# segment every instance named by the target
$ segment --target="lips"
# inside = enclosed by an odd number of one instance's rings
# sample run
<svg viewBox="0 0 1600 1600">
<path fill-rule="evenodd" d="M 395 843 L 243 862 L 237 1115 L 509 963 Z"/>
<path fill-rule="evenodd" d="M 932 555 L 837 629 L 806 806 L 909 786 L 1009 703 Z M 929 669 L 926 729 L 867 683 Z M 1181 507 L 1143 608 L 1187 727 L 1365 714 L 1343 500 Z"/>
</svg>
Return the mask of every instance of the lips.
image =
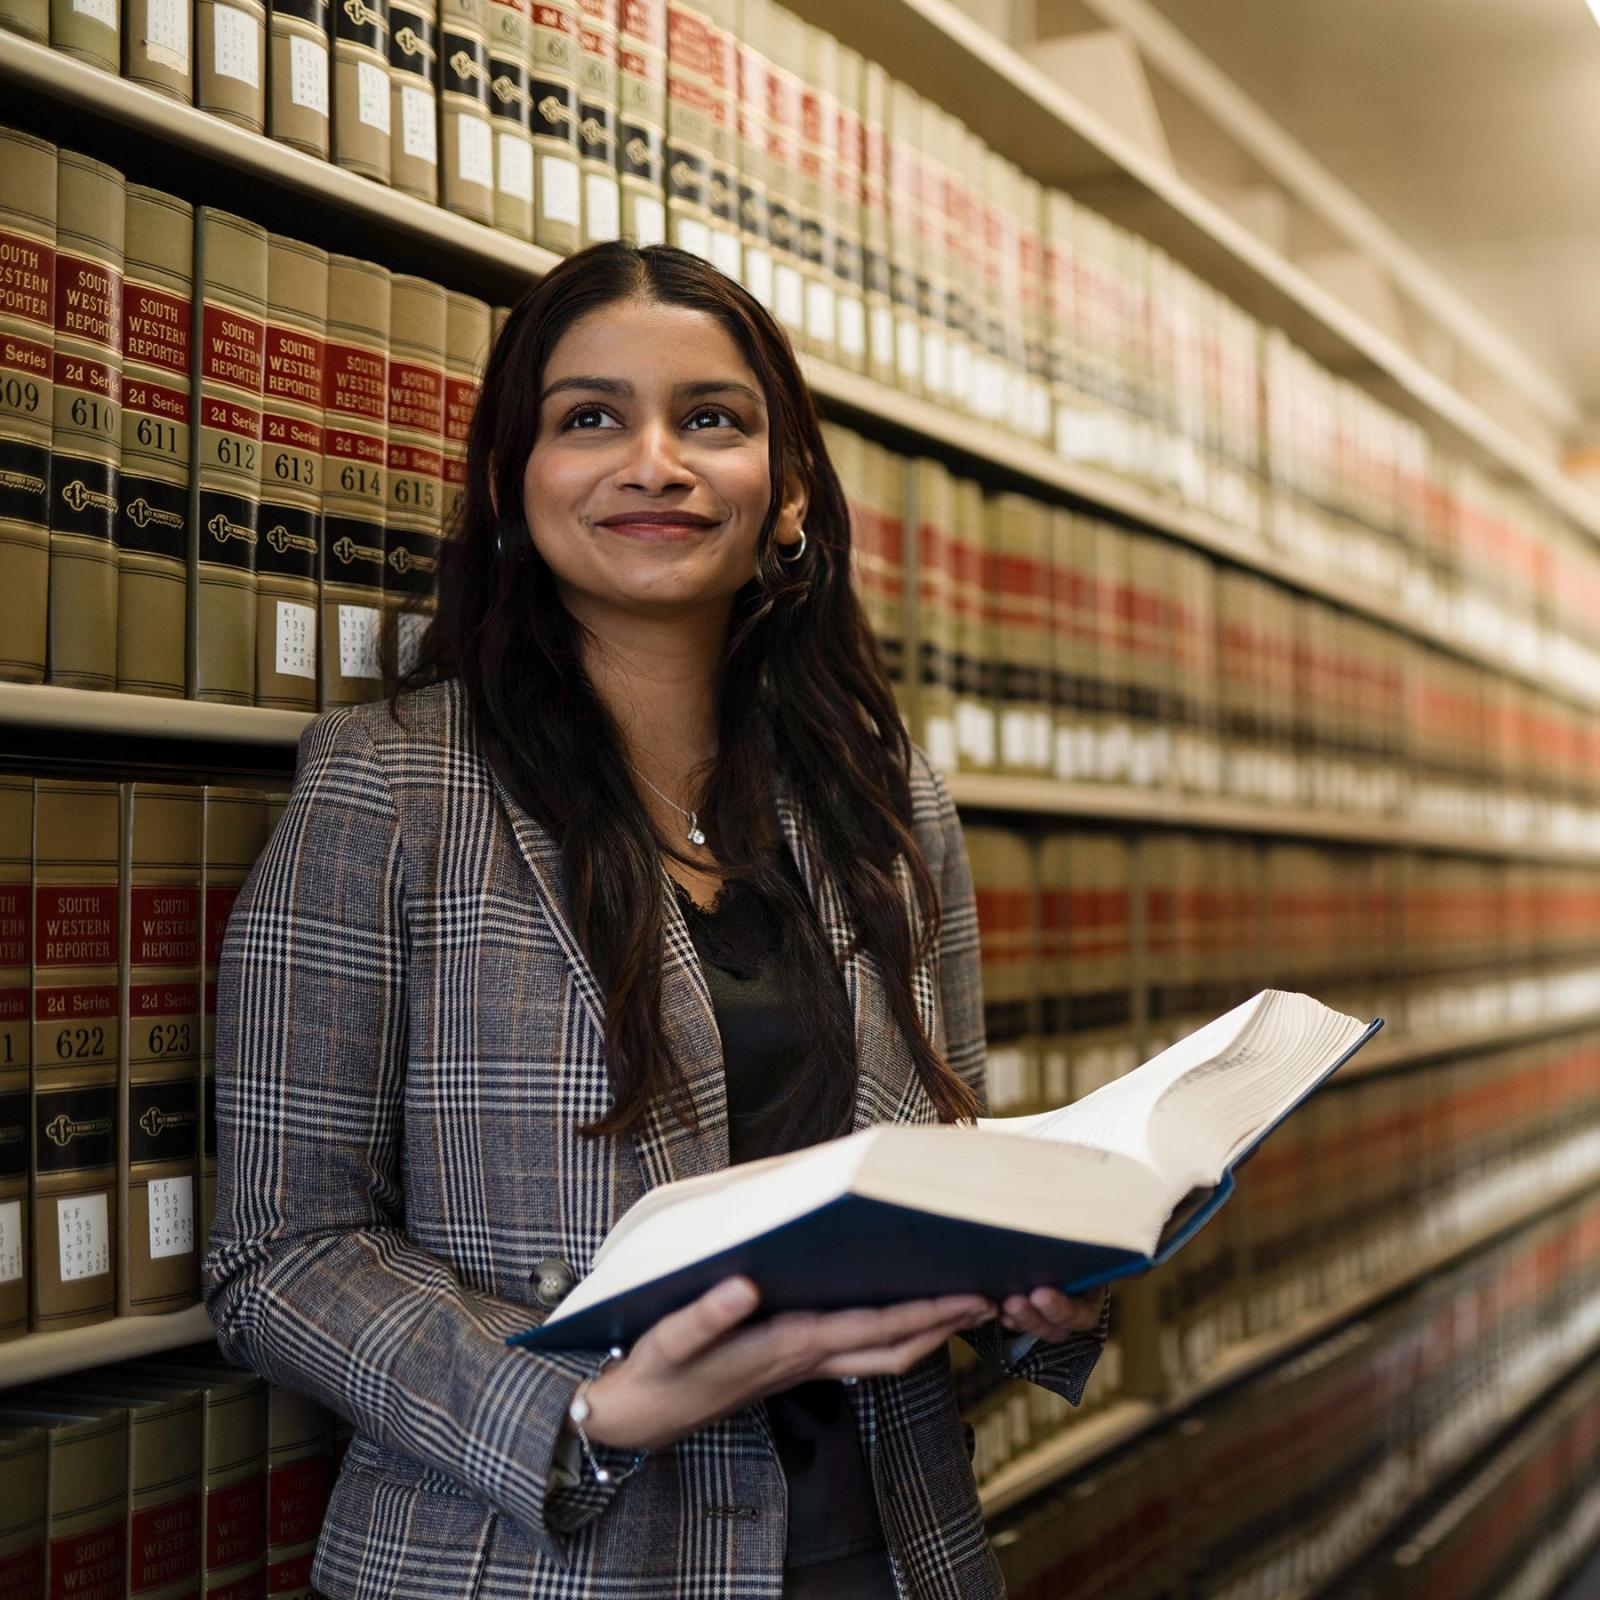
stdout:
<svg viewBox="0 0 1600 1600">
<path fill-rule="evenodd" d="M 597 525 L 628 537 L 649 541 L 682 540 L 715 525 L 710 519 L 698 518 L 692 515 L 656 514 L 642 514 L 636 517 L 618 517 L 601 520 Z"/>
</svg>

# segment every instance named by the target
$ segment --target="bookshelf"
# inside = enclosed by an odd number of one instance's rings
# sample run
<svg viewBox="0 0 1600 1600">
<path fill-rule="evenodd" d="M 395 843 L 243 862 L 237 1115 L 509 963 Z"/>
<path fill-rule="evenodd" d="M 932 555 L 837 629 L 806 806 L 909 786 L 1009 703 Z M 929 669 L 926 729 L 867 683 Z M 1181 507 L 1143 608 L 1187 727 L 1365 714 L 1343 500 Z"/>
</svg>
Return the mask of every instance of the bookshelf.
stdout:
<svg viewBox="0 0 1600 1600">
<path fill-rule="evenodd" d="M 126 1360 L 211 1339 L 213 1327 L 204 1306 L 198 1305 L 162 1315 L 119 1317 L 76 1329 L 32 1334 L 0 1346 L 0 1390 L 102 1364 Z"/>
</svg>

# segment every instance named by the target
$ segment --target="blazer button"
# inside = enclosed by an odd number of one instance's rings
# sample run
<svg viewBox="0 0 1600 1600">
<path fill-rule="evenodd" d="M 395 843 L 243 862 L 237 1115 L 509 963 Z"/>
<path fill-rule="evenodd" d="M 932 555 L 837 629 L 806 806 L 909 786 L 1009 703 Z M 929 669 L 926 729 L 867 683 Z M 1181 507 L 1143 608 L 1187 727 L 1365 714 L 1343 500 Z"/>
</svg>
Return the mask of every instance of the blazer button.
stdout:
<svg viewBox="0 0 1600 1600">
<path fill-rule="evenodd" d="M 572 1289 L 576 1280 L 573 1269 L 560 1257 L 551 1257 L 538 1262 L 530 1276 L 530 1280 L 534 1285 L 535 1295 L 540 1304 L 548 1308 L 555 1308 Z"/>
</svg>

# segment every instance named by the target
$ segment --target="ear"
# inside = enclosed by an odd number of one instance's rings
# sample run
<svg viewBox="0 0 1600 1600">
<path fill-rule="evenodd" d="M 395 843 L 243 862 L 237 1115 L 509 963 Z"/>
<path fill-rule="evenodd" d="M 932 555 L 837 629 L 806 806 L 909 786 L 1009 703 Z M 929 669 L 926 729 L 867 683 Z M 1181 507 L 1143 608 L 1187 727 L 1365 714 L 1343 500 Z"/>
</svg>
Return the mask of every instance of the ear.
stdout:
<svg viewBox="0 0 1600 1600">
<path fill-rule="evenodd" d="M 780 546 L 786 547 L 798 544 L 807 506 L 807 495 L 803 480 L 791 476 L 786 483 L 786 488 L 775 527 L 775 539 Z"/>
</svg>

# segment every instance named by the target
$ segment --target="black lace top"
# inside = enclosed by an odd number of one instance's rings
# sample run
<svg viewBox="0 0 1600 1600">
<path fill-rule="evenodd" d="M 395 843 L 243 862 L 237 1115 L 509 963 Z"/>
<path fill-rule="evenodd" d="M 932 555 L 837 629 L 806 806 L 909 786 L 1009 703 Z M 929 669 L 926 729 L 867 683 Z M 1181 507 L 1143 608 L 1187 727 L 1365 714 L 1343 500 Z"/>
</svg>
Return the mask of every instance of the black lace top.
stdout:
<svg viewBox="0 0 1600 1600">
<path fill-rule="evenodd" d="M 818 1142 L 833 1130 L 806 1127 L 805 1109 L 819 1100 L 804 1093 L 803 1057 L 817 1023 L 806 1014 L 789 973 L 773 957 L 782 936 L 778 910 L 745 879 L 728 878 L 709 909 L 701 909 L 682 886 L 674 884 L 707 981 L 723 1046 L 731 1164 Z M 787 1566 L 797 1567 L 883 1547 L 884 1537 L 847 1390 L 835 1380 L 807 1382 L 766 1399 L 768 1418 L 788 1485 Z M 848 999 L 839 975 L 836 1003 L 847 1011 Z"/>
</svg>

